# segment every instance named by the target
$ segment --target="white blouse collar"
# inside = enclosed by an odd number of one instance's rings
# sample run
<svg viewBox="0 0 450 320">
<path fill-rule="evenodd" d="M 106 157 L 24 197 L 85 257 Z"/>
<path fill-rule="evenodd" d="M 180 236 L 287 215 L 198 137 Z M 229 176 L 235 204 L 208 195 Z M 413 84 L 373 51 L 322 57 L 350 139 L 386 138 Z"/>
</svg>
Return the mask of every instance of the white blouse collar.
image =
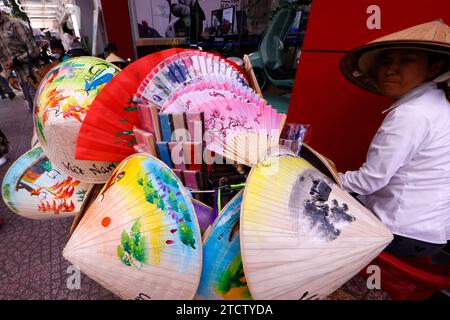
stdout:
<svg viewBox="0 0 450 320">
<path fill-rule="evenodd" d="M 414 99 L 422 95 L 423 93 L 431 88 L 435 88 L 437 87 L 436 83 L 435 83 L 431 81 L 430 82 L 426 82 L 419 86 L 413 89 L 404 95 L 388 108 L 383 111 L 382 110 L 382 114 L 386 113 L 394 109 L 400 105 L 404 103 Z"/>
</svg>

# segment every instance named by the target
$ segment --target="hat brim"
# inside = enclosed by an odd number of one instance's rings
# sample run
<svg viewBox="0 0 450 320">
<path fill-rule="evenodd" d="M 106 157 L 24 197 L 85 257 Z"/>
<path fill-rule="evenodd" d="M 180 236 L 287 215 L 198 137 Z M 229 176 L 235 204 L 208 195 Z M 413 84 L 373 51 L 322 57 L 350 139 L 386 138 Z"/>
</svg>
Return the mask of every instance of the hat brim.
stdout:
<svg viewBox="0 0 450 320">
<path fill-rule="evenodd" d="M 365 45 L 350 51 L 340 60 L 340 68 L 346 79 L 355 85 L 363 89 L 377 94 L 381 94 L 372 80 L 369 75 L 378 53 L 384 50 L 391 49 L 416 49 L 428 52 L 438 53 L 448 55 L 450 58 L 450 44 L 444 43 L 421 41 L 390 41 L 371 43 Z M 443 70 L 444 72 L 449 70 Z"/>
</svg>

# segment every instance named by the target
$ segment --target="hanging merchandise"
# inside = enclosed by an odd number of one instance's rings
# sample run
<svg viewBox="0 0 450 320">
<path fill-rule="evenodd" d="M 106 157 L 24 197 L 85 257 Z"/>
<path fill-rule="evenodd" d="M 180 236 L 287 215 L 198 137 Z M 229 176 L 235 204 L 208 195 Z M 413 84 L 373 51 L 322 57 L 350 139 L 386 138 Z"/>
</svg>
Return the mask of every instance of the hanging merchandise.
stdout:
<svg viewBox="0 0 450 320">
<path fill-rule="evenodd" d="M 78 160 L 75 156 L 76 143 L 80 128 L 93 101 L 105 85 L 119 72 L 118 68 L 102 59 L 84 56 L 71 59 L 61 63 L 51 70 L 42 81 L 36 95 L 35 125 L 39 142 L 48 158 L 66 174 L 82 181 L 94 183 L 105 183 L 116 167 L 115 163 L 108 162 L 88 161 Z"/>
<path fill-rule="evenodd" d="M 9 169 L 4 178 L 2 184 L 2 194 L 5 204 L 14 212 L 22 216 L 33 219 L 48 219 L 72 217 L 79 212 L 84 207 L 93 185 L 88 183 L 81 182 L 68 176 L 61 170 L 53 165 L 43 152 L 42 147 L 37 147 L 27 152 L 18 159 L 14 163 Z"/>
<path fill-rule="evenodd" d="M 77 159 L 119 162 L 135 152 L 133 147 L 134 143 L 133 127 L 141 127 L 136 104 L 133 99 L 139 86 L 143 80 L 160 62 L 177 53 L 183 51 L 183 49 L 174 48 L 165 50 L 148 55 L 130 64 L 108 83 L 104 90 L 101 91 L 92 104 L 88 111 L 81 127 L 77 143 L 76 152 Z"/>
<path fill-rule="evenodd" d="M 257 105 L 253 103 L 244 102 L 237 98 L 230 99 L 224 98 L 220 98 L 193 105 L 189 108 L 191 112 L 204 112 L 205 134 L 204 138 L 207 149 L 221 155 L 225 158 L 237 163 L 251 166 L 258 162 L 272 148 L 276 148 L 279 143 L 279 138 L 285 119 L 285 115 L 280 113 L 275 109 L 264 104 Z"/>
<path fill-rule="evenodd" d="M 75 229 L 63 252 L 63 256 L 87 275 L 110 291 L 124 299 L 193 299 L 200 280 L 202 261 L 202 246 L 199 225 L 189 195 L 175 174 L 160 160 L 145 154 L 136 154 L 125 159 L 118 167 L 89 208 Z"/>
<path fill-rule="evenodd" d="M 160 112 L 168 113 L 189 112 L 192 105 L 199 104 L 203 102 L 221 97 L 231 99 L 238 98 L 244 102 L 250 102 L 259 105 L 265 103 L 263 99 L 251 88 L 235 80 L 223 77 L 208 76 L 203 77 L 201 81 L 198 81 L 188 85 L 173 93 L 169 99 L 164 104 L 161 108 Z"/>
<path fill-rule="evenodd" d="M 341 189 L 302 158 L 291 156 L 270 157 L 254 166 L 248 177 L 241 211 L 241 251 L 243 264 L 248 286 L 254 299 L 321 299 L 326 297 L 354 276 L 368 264 L 389 244 L 393 237 L 390 231 L 368 210 L 349 194 Z"/>
<path fill-rule="evenodd" d="M 187 50 L 171 56 L 162 62 L 150 72 L 150 73 L 142 82 L 137 91 L 137 98 L 147 101 L 161 107 L 176 92 L 188 84 L 205 81 L 205 79 L 228 79 L 232 82 L 236 82 L 241 84 L 245 87 L 249 87 L 248 81 L 244 75 L 243 70 L 231 61 L 226 60 L 218 55 L 202 51 L 194 50 Z"/>
</svg>

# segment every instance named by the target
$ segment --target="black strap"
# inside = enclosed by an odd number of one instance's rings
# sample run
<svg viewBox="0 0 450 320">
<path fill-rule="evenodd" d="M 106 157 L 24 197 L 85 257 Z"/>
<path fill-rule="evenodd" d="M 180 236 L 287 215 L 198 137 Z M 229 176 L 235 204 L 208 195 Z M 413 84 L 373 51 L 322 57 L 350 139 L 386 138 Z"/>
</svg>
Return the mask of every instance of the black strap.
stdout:
<svg viewBox="0 0 450 320">
<path fill-rule="evenodd" d="M 31 64 L 30 54 L 29 53 L 27 49 L 27 56 L 28 72 L 28 76 L 34 84 L 37 84 L 37 80 L 33 72 Z"/>
</svg>

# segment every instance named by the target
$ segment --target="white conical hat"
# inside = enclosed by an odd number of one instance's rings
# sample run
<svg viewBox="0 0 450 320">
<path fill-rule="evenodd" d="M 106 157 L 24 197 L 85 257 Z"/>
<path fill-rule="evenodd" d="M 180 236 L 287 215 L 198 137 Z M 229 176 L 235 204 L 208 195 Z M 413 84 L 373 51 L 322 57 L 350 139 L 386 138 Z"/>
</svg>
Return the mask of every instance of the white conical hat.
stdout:
<svg viewBox="0 0 450 320">
<path fill-rule="evenodd" d="M 12 211 L 27 218 L 42 220 L 70 217 L 74 217 L 78 213 L 82 211 L 85 204 L 92 189 L 93 184 L 81 182 L 68 176 L 53 164 L 44 153 L 41 147 L 37 147 L 28 151 L 13 163 L 4 177 L 2 184 L 2 196 L 5 203 Z"/>
<path fill-rule="evenodd" d="M 157 159 L 145 154 L 138 154 L 129 157 L 122 162 L 102 190 L 97 198 L 91 205 L 76 228 L 64 250 L 63 256 L 91 278 L 115 294 L 125 299 L 193 299 L 201 276 L 202 254 L 200 231 L 188 193 L 174 173 L 163 163 Z"/>
<path fill-rule="evenodd" d="M 338 187 L 303 159 L 290 156 L 272 157 L 256 165 L 251 171 L 247 181 L 241 213 L 241 254 L 248 286 L 253 299 L 318 299 L 326 297 L 359 272 L 383 250 L 392 239 L 392 234 L 377 218 L 350 195 Z"/>
</svg>

